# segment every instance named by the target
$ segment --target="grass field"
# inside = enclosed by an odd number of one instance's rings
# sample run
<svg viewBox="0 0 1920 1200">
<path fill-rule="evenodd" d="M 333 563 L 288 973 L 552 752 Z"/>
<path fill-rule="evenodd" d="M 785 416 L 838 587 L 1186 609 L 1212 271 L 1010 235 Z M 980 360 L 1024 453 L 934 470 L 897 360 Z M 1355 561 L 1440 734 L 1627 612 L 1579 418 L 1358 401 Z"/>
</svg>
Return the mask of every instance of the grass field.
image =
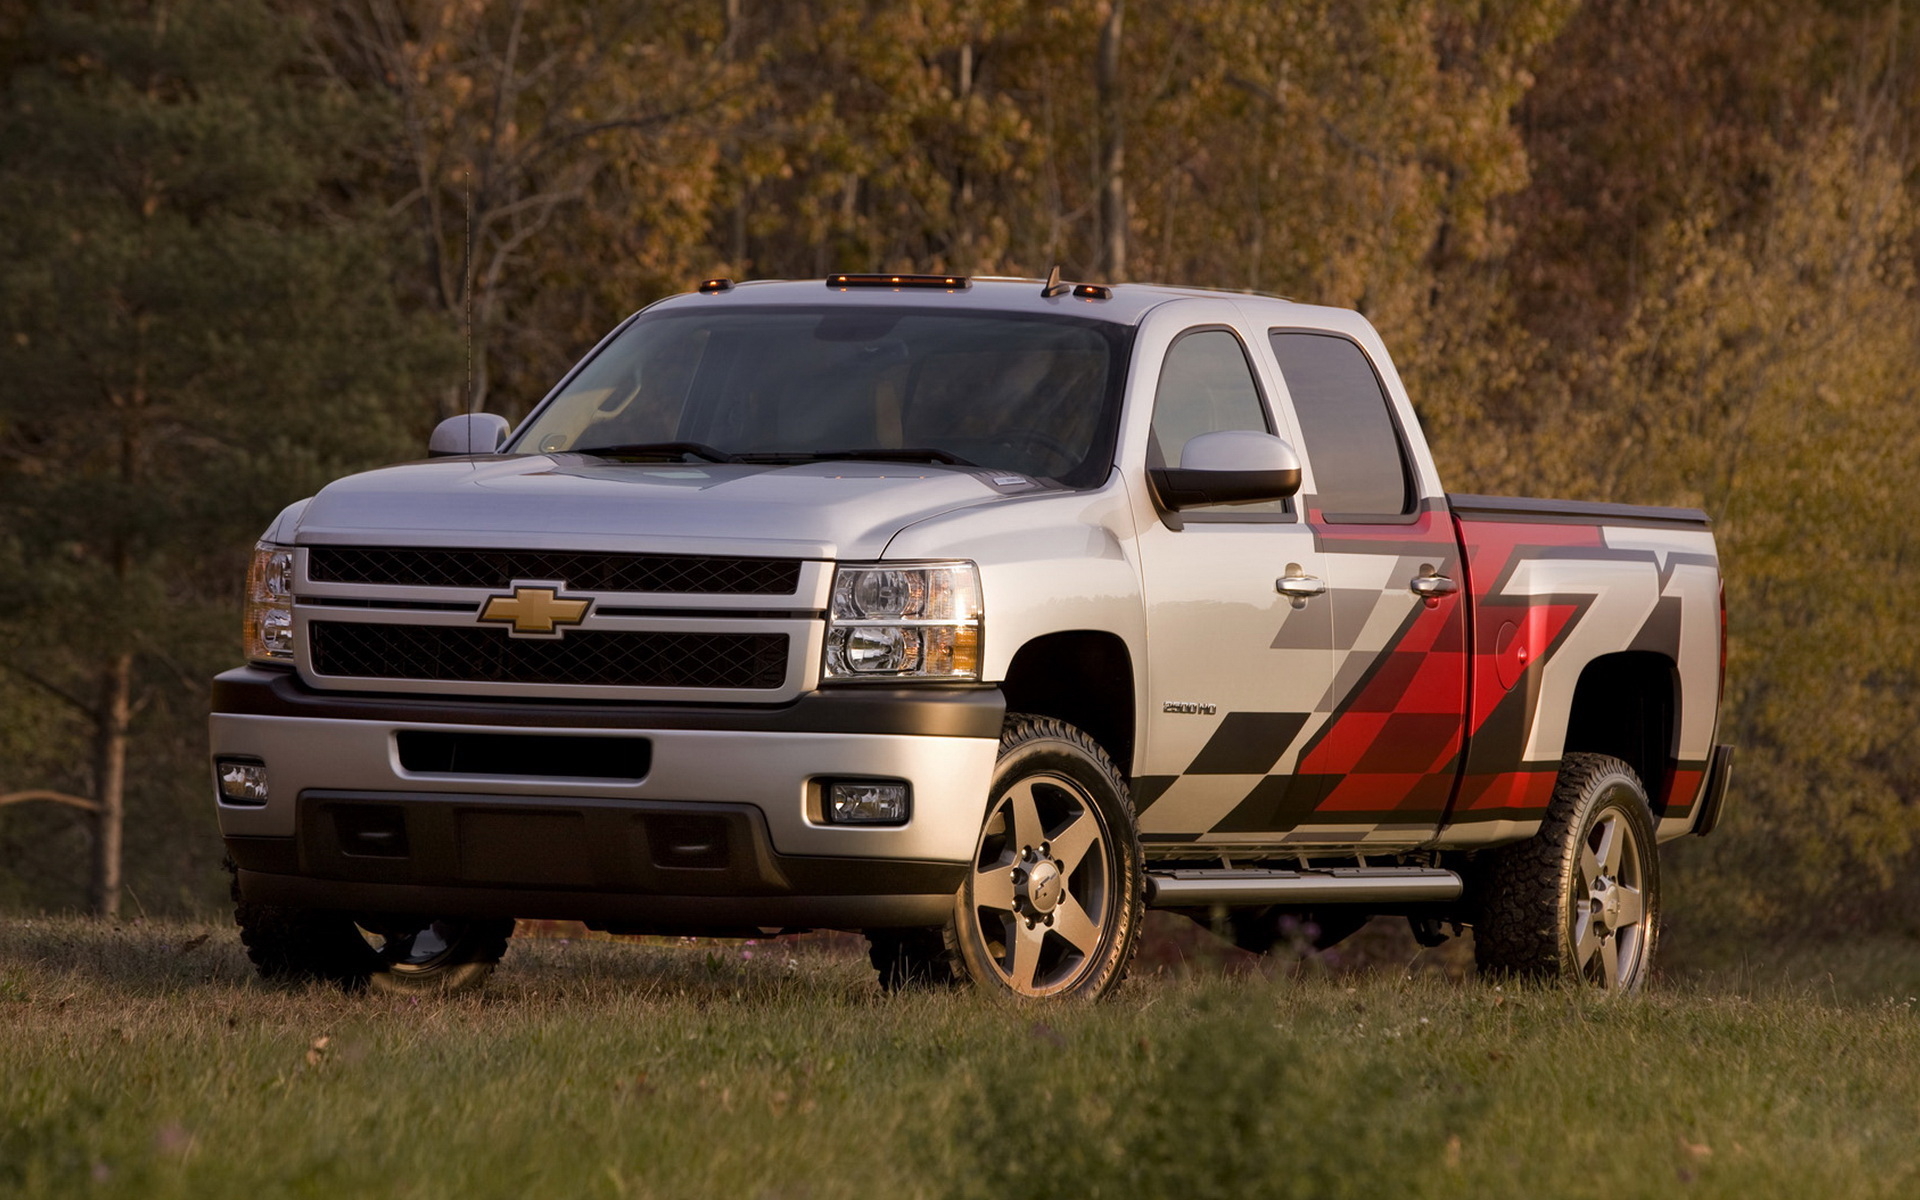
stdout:
<svg viewBox="0 0 1920 1200">
<path fill-rule="evenodd" d="M 0 1196 L 807 1197 L 1676 1196 L 1905 1197 L 1920 1191 L 1920 944 L 1901 941 L 1757 957 L 1728 952 L 1675 971 L 1650 994 L 1618 1003 L 1562 990 L 1491 987 L 1441 951 L 1374 969 L 1250 970 L 1232 955 L 1161 946 L 1112 1003 L 1039 1015 L 959 993 L 882 998 L 849 942 L 637 945 L 578 939 L 518 939 L 484 995 L 439 1002 L 270 989 L 253 982 L 230 927 L 153 922 L 111 927 L 75 919 L 0 920 Z"/>
</svg>

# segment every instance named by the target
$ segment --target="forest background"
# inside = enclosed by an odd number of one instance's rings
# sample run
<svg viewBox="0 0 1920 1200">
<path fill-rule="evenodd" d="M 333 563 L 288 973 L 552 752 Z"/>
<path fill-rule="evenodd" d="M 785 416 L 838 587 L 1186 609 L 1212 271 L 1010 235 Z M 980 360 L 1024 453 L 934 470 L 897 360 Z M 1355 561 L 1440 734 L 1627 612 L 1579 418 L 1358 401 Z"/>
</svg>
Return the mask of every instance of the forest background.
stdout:
<svg viewBox="0 0 1920 1200">
<path fill-rule="evenodd" d="M 1670 919 L 1707 937 L 1920 929 L 1919 555 L 1912 553 L 1920 478 L 1920 32 L 1906 3 L 1835 0 L 1201 0 L 1173 4 L 1023 0 L 174 0 L 0 0 L 0 792 L 79 800 L 0 806 L 0 908 L 210 914 L 225 894 L 203 742 L 209 677 L 239 660 L 238 607 L 247 550 L 278 508 L 346 472 L 419 455 L 429 429 L 468 398 L 515 420 L 606 330 L 632 310 L 705 277 L 773 278 L 876 269 L 1144 280 L 1258 290 L 1365 311 L 1393 349 L 1453 490 L 1703 506 L 1715 516 L 1733 626 L 1722 738 L 1740 745 L 1731 818 L 1714 838 L 1672 847 Z"/>
</svg>

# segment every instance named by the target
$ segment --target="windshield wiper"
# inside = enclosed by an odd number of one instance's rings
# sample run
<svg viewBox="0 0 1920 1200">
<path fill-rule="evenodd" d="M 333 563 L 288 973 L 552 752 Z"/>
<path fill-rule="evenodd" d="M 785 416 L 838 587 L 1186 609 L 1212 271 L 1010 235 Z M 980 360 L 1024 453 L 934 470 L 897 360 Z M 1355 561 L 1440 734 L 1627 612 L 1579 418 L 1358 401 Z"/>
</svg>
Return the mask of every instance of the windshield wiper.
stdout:
<svg viewBox="0 0 1920 1200">
<path fill-rule="evenodd" d="M 621 444 L 598 447 L 574 448 L 568 452 L 607 458 L 646 458 L 676 461 L 691 456 L 715 463 L 727 463 L 744 461 L 739 457 L 701 443 L 689 442 L 652 442 Z"/>
<path fill-rule="evenodd" d="M 935 448 L 862 448 L 845 450 L 747 453 L 734 456 L 734 461 L 754 463 L 782 463 L 793 464 L 829 461 L 926 462 L 971 467 L 978 465 L 947 451 Z"/>
<path fill-rule="evenodd" d="M 928 462 L 969 467 L 977 465 L 947 451 L 935 448 L 863 448 L 823 451 L 797 451 L 730 453 L 702 443 L 677 441 L 669 442 L 634 443 L 595 447 L 575 448 L 567 452 L 606 458 L 638 458 L 677 461 L 690 456 L 716 463 L 790 464 L 832 461 Z"/>
</svg>

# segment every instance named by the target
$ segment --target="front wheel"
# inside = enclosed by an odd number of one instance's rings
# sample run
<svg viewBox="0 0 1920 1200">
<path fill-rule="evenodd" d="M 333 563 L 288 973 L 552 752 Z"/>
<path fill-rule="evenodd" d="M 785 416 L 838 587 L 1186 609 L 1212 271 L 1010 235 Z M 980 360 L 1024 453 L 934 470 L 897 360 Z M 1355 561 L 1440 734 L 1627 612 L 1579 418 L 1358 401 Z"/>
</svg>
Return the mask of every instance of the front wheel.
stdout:
<svg viewBox="0 0 1920 1200">
<path fill-rule="evenodd" d="M 1646 980 L 1659 931 L 1660 882 L 1655 829 L 1643 786 L 1631 767 L 1614 757 L 1586 753 L 1566 754 L 1548 812 L 1536 837 L 1497 851 L 1481 880 L 1474 931 L 1477 964 L 1489 973 L 1584 982 L 1608 991 L 1633 991 Z"/>
<path fill-rule="evenodd" d="M 1124 979 L 1144 916 L 1143 859 L 1130 796 L 1123 778 L 1103 749 L 1085 732 L 1052 718 L 1012 715 L 1007 718 L 985 817 L 968 877 L 959 891 L 947 938 L 956 970 L 979 988 L 1022 999 L 1097 998 L 1110 992 Z"/>
</svg>

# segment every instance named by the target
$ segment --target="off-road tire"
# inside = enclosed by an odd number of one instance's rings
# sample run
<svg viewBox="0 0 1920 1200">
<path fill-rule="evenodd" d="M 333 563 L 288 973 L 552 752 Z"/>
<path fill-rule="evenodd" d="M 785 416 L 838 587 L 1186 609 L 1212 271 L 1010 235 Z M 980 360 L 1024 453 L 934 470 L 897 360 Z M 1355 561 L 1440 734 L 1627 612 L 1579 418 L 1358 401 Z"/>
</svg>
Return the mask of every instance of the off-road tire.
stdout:
<svg viewBox="0 0 1920 1200">
<path fill-rule="evenodd" d="M 1573 752 L 1565 756 L 1543 824 L 1534 838 L 1492 852 L 1476 875 L 1472 917 L 1476 960 L 1482 972 L 1499 977 L 1592 982 L 1612 990 L 1633 991 L 1645 983 L 1657 944 L 1660 919 L 1660 875 L 1654 823 L 1642 783 L 1629 765 L 1613 756 Z M 1629 855 L 1640 914 L 1631 965 L 1622 964 L 1618 978 L 1608 979 L 1595 968 L 1596 954 L 1581 955 L 1576 915 L 1589 922 L 1592 898 L 1583 879 L 1582 852 L 1610 818 L 1630 837 L 1621 850 L 1621 879 L 1626 877 Z M 1628 940 L 1615 930 L 1617 956 Z M 1607 876 L 1608 887 L 1617 887 L 1614 876 Z"/>
<path fill-rule="evenodd" d="M 982 990 L 1017 1000 L 1094 1000 L 1109 994 L 1125 979 L 1144 919 L 1144 862 L 1131 795 L 1123 776 L 1104 750 L 1088 733 L 1055 718 L 1010 713 L 1005 720 L 981 836 L 967 879 L 956 893 L 954 915 L 943 932 L 947 958 L 959 977 Z M 1099 914 L 1086 913 L 1098 931 L 1089 953 L 1066 939 L 1067 922 L 1027 925 L 1020 915 L 1034 907 L 1010 909 L 1004 938 L 1036 930 L 1044 947 L 1041 962 L 1055 961 L 1044 980 L 1033 974 L 1030 987 L 1018 983 L 1021 960 L 1018 949 L 1004 941 L 997 944 L 983 922 L 995 919 L 975 881 L 996 882 L 988 860 L 1005 859 L 1008 870 L 1021 867 L 1013 828 L 995 832 L 1018 788 L 1053 808 L 1078 808 L 1082 815 L 1063 817 L 1044 827 L 1047 841 L 1083 837 L 1082 819 L 1093 819 L 1103 861 L 1096 865 L 1088 849 L 1060 876 L 1061 909 L 1045 914 L 1067 916 L 1066 896 L 1084 913 L 1083 903 L 1095 903 Z M 1031 865 L 1036 878 L 1043 867 L 1037 859 Z"/>
<path fill-rule="evenodd" d="M 480 987 L 503 956 L 514 925 L 511 920 L 468 919 L 445 923 L 451 935 L 447 949 L 425 964 L 390 962 L 366 939 L 352 914 L 248 903 L 241 896 L 236 872 L 229 866 L 236 921 L 248 957 L 263 980 L 290 985 L 319 980 L 350 992 L 370 990 L 407 995 L 445 995 Z"/>
</svg>

